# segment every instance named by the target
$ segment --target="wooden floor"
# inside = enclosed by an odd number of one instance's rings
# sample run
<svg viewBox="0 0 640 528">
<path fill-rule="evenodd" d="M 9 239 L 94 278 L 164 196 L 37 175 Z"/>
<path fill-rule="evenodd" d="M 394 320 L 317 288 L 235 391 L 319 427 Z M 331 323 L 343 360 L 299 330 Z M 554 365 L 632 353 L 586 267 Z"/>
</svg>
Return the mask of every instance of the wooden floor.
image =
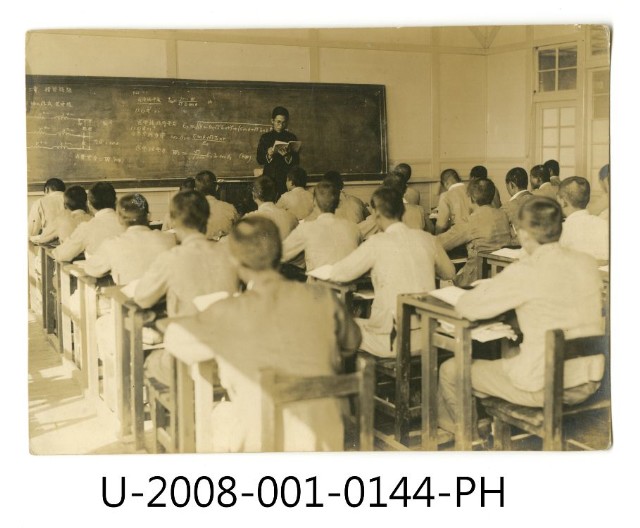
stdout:
<svg viewBox="0 0 640 528">
<path fill-rule="evenodd" d="M 77 375 L 77 368 L 59 354 L 49 342 L 38 319 L 30 311 L 29 316 L 29 352 L 28 373 L 30 453 L 38 455 L 69 454 L 135 453 L 133 444 L 119 441 L 116 435 L 116 423 L 113 416 L 104 405 L 97 404 L 85 398 Z"/>
</svg>

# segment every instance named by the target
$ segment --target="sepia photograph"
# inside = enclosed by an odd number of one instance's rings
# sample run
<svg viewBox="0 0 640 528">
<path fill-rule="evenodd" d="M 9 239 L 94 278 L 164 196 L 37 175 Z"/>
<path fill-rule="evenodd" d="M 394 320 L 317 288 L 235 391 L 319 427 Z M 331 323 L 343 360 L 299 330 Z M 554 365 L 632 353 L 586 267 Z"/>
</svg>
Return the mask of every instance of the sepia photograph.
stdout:
<svg viewBox="0 0 640 528">
<path fill-rule="evenodd" d="M 28 397 L 29 451 L 33 455 L 383 451 L 548 451 L 609 450 L 612 445 L 609 265 L 611 26 L 577 24 L 268 29 L 32 29 L 25 34 L 26 155 L 28 210 Z"/>
</svg>

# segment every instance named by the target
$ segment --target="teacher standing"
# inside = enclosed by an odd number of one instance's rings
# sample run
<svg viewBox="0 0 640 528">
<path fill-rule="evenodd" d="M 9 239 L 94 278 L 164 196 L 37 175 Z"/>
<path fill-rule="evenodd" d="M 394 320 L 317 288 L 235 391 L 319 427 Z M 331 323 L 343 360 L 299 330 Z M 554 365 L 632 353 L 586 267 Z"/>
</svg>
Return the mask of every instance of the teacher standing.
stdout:
<svg viewBox="0 0 640 528">
<path fill-rule="evenodd" d="M 287 127 L 289 119 L 289 113 L 286 108 L 279 106 L 273 109 L 272 114 L 272 130 L 262 135 L 259 142 L 257 150 L 257 162 L 263 166 L 263 175 L 270 177 L 275 182 L 277 195 L 279 196 L 287 191 L 286 184 L 286 176 L 291 167 L 300 163 L 298 152 L 294 152 L 290 147 L 284 147 L 274 148 L 275 141 L 286 142 L 297 141 L 297 137 L 291 132 L 287 131 Z"/>
</svg>

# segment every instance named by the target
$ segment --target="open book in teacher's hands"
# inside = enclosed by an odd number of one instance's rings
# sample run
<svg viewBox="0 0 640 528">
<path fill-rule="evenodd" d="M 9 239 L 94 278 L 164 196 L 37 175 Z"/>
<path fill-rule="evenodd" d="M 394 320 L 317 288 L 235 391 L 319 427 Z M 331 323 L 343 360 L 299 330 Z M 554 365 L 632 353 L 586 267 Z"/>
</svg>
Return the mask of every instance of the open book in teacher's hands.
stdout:
<svg viewBox="0 0 640 528">
<path fill-rule="evenodd" d="M 276 140 L 273 146 L 274 150 L 281 155 L 285 155 L 289 153 L 295 152 L 299 152 L 301 145 L 301 141 L 293 141 L 285 142 Z"/>
</svg>

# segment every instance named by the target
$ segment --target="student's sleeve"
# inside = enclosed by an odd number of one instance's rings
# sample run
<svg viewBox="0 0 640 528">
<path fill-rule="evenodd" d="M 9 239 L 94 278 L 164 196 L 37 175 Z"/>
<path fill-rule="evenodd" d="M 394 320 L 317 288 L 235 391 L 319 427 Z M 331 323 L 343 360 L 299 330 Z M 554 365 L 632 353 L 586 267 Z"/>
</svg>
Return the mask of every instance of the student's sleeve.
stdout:
<svg viewBox="0 0 640 528">
<path fill-rule="evenodd" d="M 445 197 L 446 191 L 440 195 L 438 205 L 438 210 L 435 230 L 436 234 L 438 234 L 445 231 L 449 225 L 450 209 L 447 201 Z"/>
<path fill-rule="evenodd" d="M 471 240 L 471 226 L 469 222 L 465 221 L 457 223 L 445 232 L 437 235 L 437 239 L 445 250 L 448 251 L 461 245 Z"/>
<path fill-rule="evenodd" d="M 517 262 L 510 265 L 492 279 L 482 282 L 473 289 L 463 294 L 458 301 L 455 307 L 458 312 L 464 317 L 471 320 L 485 319 L 499 315 L 511 309 L 517 308 L 529 298 L 530 285 L 536 283 L 536 277 L 521 263 Z"/>
<path fill-rule="evenodd" d="M 32 206 L 29 215 L 29 236 L 34 236 L 39 234 L 42 229 L 42 224 L 41 201 L 37 200 Z"/>
<path fill-rule="evenodd" d="M 56 261 L 70 261 L 84 251 L 85 247 L 85 236 L 88 222 L 84 222 L 79 225 L 76 228 L 73 232 L 61 245 L 54 249 L 52 254 Z"/>
<path fill-rule="evenodd" d="M 110 251 L 109 252 L 110 240 L 105 240 L 99 247 L 95 254 L 86 260 L 85 271 L 88 275 L 95 277 L 101 277 L 111 271 L 112 264 L 109 257 Z"/>
<path fill-rule="evenodd" d="M 357 224 L 359 233 L 361 240 L 365 240 L 374 234 L 378 232 L 378 227 L 373 216 L 370 216 L 361 222 Z"/>
<path fill-rule="evenodd" d="M 436 275 L 440 278 L 446 280 L 452 280 L 456 273 L 455 267 L 444 249 L 436 237 L 434 237 L 435 267 Z"/>
<path fill-rule="evenodd" d="M 376 253 L 376 244 L 374 240 L 370 239 L 361 245 L 345 258 L 333 265 L 329 280 L 335 282 L 349 282 L 363 275 L 371 269 L 375 263 Z"/>
<path fill-rule="evenodd" d="M 289 210 L 289 208 L 287 200 L 287 192 L 280 197 L 276 203 L 276 206 L 280 208 L 285 210 Z"/>
<path fill-rule="evenodd" d="M 301 224 L 296 227 L 285 239 L 283 243 L 283 252 L 282 261 L 287 262 L 293 259 L 305 249 L 304 224 Z"/>
<path fill-rule="evenodd" d="M 147 270 L 142 276 L 137 284 L 134 296 L 134 300 L 141 308 L 148 308 L 154 305 L 166 295 L 169 285 L 169 280 L 171 275 L 172 267 L 170 263 L 171 258 L 170 251 L 166 251 L 158 256 Z"/>
<path fill-rule="evenodd" d="M 58 223 L 56 218 L 49 227 L 44 229 L 44 230 L 41 234 L 30 237 L 31 242 L 39 244 L 45 244 L 54 240 L 58 237 Z"/>
</svg>

